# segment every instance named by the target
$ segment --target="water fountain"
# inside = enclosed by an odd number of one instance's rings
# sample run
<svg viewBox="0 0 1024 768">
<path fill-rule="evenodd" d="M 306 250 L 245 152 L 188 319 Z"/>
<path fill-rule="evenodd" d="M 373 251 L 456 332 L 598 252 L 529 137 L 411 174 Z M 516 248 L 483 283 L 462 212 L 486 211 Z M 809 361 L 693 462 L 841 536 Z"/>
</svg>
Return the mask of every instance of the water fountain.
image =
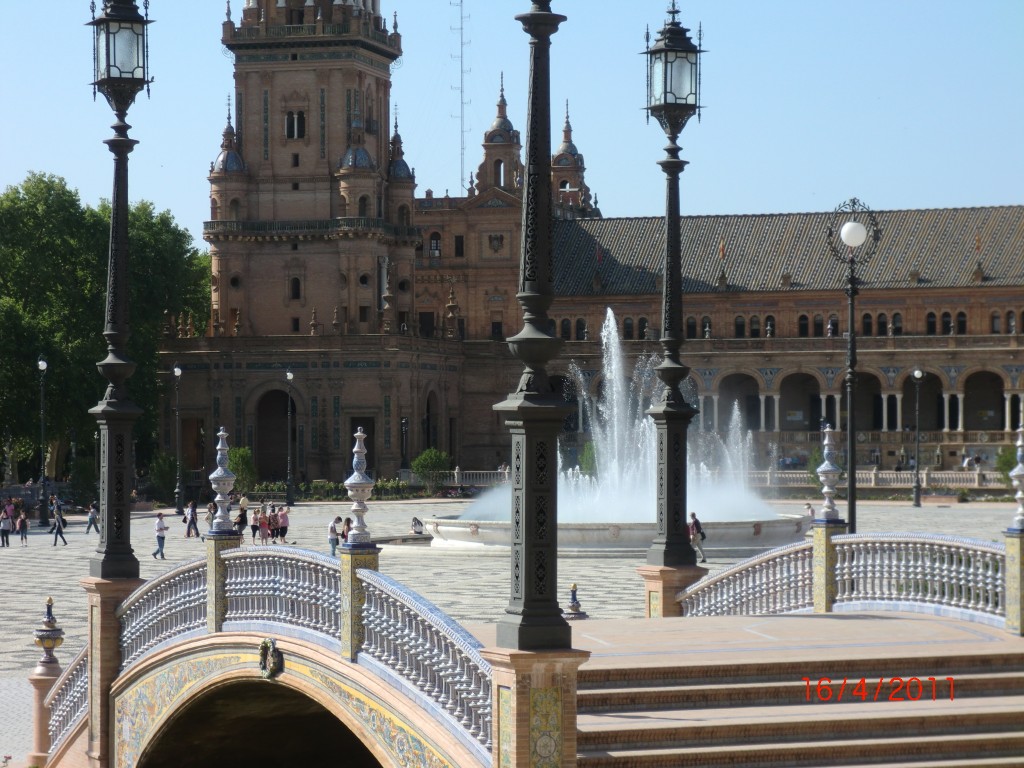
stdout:
<svg viewBox="0 0 1024 768">
<path fill-rule="evenodd" d="M 614 314 L 609 308 L 601 331 L 603 387 L 601 400 L 581 399 L 581 416 L 588 424 L 595 447 L 596 473 L 590 477 L 575 467 L 561 471 L 559 485 L 559 548 L 647 548 L 655 535 L 655 432 L 653 422 L 645 413 L 652 395 L 660 384 L 653 372 L 657 358 L 639 359 L 628 376 Z M 811 522 L 805 515 L 778 514 L 744 485 L 754 448 L 750 435 L 743 430 L 738 404 L 734 404 L 725 439 L 691 425 L 689 455 L 696 461 L 689 467 L 687 509 L 698 514 L 708 535 L 704 549 L 723 555 L 748 555 L 800 539 Z M 433 537 L 432 546 L 509 545 L 510 489 L 506 484 L 483 493 L 459 518 L 428 518 L 425 525 Z M 587 392 L 584 373 L 573 364 L 571 368 L 579 392 Z"/>
</svg>

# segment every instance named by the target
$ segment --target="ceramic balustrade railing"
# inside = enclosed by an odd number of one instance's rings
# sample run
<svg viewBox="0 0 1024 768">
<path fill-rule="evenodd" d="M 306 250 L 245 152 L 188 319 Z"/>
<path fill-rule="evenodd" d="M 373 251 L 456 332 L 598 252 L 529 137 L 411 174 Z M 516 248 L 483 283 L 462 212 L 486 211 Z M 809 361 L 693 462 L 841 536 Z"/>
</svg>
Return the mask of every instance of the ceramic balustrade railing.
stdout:
<svg viewBox="0 0 1024 768">
<path fill-rule="evenodd" d="M 265 547 L 229 550 L 221 554 L 226 568 L 225 583 L 226 610 L 224 620 L 225 631 L 235 622 L 272 622 L 339 639 L 341 626 L 341 605 L 340 574 L 337 560 L 316 552 L 271 545 Z"/>
<path fill-rule="evenodd" d="M 438 705 L 487 751 L 491 749 L 491 666 L 479 653 L 482 644 L 434 605 L 395 581 L 375 571 L 360 569 L 356 572 L 364 587 L 366 598 L 363 611 L 365 638 L 361 653 L 374 659 Z"/>
<path fill-rule="evenodd" d="M 206 627 L 207 585 L 206 558 L 182 564 L 142 585 L 122 603 L 117 612 L 121 625 L 120 647 L 123 671 L 166 640 Z"/>
<path fill-rule="evenodd" d="M 812 579 L 812 546 L 810 542 L 799 542 L 771 550 L 711 576 L 706 576 L 691 586 L 681 600 L 683 616 L 774 614 L 797 612 L 813 606 Z"/>
<path fill-rule="evenodd" d="M 45 706 L 49 708 L 50 713 L 48 727 L 50 739 L 50 754 L 54 753 L 88 713 L 88 689 L 89 673 L 87 648 L 83 648 L 55 682 L 45 700 Z"/>
<path fill-rule="evenodd" d="M 930 606 L 970 614 L 1005 617 L 1005 594 L 1006 556 L 1005 545 L 952 536 L 878 533 L 840 535 L 833 538 L 836 549 L 836 605 L 856 603 L 859 610 L 867 604 L 893 609 L 902 606 L 914 611 L 918 606 Z"/>
</svg>

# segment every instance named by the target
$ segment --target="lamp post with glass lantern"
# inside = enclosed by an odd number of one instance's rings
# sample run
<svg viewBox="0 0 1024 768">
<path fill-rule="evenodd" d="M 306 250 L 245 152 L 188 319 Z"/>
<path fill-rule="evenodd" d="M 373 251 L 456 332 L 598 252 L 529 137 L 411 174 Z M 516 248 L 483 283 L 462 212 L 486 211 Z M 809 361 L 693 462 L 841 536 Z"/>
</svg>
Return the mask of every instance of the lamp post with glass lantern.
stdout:
<svg viewBox="0 0 1024 768">
<path fill-rule="evenodd" d="M 176 506 L 176 514 L 184 515 L 183 500 L 181 434 L 180 403 L 180 384 L 182 368 L 176 363 L 173 368 L 173 373 L 175 380 L 175 424 L 176 472 L 175 500 Z"/>
<path fill-rule="evenodd" d="M 37 362 L 37 367 L 40 373 L 40 446 L 39 501 L 37 517 L 40 526 L 49 525 L 48 504 L 45 461 L 46 455 L 45 426 L 45 376 L 49 364 L 41 355 Z"/>
<path fill-rule="evenodd" d="M 671 567 L 696 565 L 696 555 L 689 540 L 687 513 L 687 430 L 697 410 L 683 399 L 680 386 L 691 370 L 680 361 L 682 297 L 679 178 L 687 163 L 679 157 L 678 137 L 690 118 L 699 112 L 699 57 L 702 52 L 675 18 L 678 12 L 673 1 L 669 19 L 660 31 L 654 45 L 648 49 L 648 112 L 659 122 L 668 139 L 665 158 L 658 162 L 666 176 L 666 239 L 662 303 L 662 359 L 655 370 L 665 389 L 662 399 L 648 411 L 656 425 L 658 445 L 657 536 L 647 554 L 647 565 Z"/>
<path fill-rule="evenodd" d="M 287 432 L 286 436 L 287 448 L 286 500 L 286 504 L 290 506 L 294 505 L 294 496 L 292 466 L 292 382 L 295 376 L 289 369 L 285 375 L 288 387 L 286 407 L 287 417 Z"/>
<path fill-rule="evenodd" d="M 919 367 L 914 369 L 912 374 L 915 387 L 915 444 L 914 463 L 913 496 L 912 504 L 915 508 L 921 506 L 920 452 L 920 387 L 926 373 Z"/>
<path fill-rule="evenodd" d="M 848 515 L 849 533 L 856 533 L 856 420 L 855 415 L 856 363 L 855 298 L 858 294 L 856 272 L 856 266 L 867 264 L 875 254 L 881 234 L 875 214 L 857 198 L 852 198 L 836 208 L 831 218 L 826 234 L 827 247 L 832 257 L 847 266 L 848 327 L 847 364 L 845 380 L 847 411 L 846 433 L 847 437 Z"/>
<path fill-rule="evenodd" d="M 147 27 L 150 21 L 142 16 L 134 0 L 104 0 L 102 15 L 88 22 L 94 31 L 94 91 L 103 94 L 115 115 L 114 136 L 104 141 L 114 156 L 114 180 L 112 198 L 104 329 L 103 335 L 107 344 L 107 356 L 96 366 L 109 383 L 102 400 L 89 411 L 96 417 L 100 429 L 101 461 L 100 486 L 101 544 L 90 564 L 90 575 L 102 579 L 139 577 L 139 565 L 130 544 L 130 494 L 134 478 L 133 426 L 142 410 L 131 401 L 126 385 L 136 366 L 125 354 L 130 331 L 128 305 L 128 155 L 138 141 L 128 137 L 127 113 L 139 92 L 149 86 Z M 143 0 L 148 14 L 149 1 Z M 89 6 L 95 15 L 95 2 Z"/>
</svg>

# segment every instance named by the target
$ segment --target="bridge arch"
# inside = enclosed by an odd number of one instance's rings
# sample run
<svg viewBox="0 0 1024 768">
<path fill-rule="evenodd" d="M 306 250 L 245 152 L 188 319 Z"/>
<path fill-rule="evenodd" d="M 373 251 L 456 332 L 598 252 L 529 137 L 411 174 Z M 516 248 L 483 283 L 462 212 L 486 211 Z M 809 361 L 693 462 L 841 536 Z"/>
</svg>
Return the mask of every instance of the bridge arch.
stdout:
<svg viewBox="0 0 1024 768">
<path fill-rule="evenodd" d="M 481 761 L 433 719 L 421 703 L 413 702 L 366 668 L 341 661 L 338 656 L 314 643 L 287 637 L 276 640 L 283 662 L 281 673 L 265 680 L 259 668 L 260 644 L 267 635 L 247 633 L 223 633 L 186 640 L 142 658 L 114 683 L 111 702 L 118 724 L 113 742 L 115 768 L 165 768 L 181 764 L 181 754 L 189 754 L 189 764 L 198 768 L 247 767 L 256 764 L 337 765 L 342 754 L 346 766 L 369 767 L 398 765 L 479 766 Z M 275 711 L 264 718 L 260 709 L 271 706 Z M 253 740 L 260 746 L 253 753 L 249 746 Z M 302 738 L 313 746 L 300 745 Z"/>
</svg>

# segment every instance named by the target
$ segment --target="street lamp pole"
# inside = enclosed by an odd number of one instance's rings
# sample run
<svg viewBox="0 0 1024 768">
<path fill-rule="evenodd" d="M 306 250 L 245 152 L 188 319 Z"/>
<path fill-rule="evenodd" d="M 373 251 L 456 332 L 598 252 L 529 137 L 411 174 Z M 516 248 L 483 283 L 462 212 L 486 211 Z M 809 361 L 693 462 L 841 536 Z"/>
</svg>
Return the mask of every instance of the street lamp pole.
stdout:
<svg viewBox="0 0 1024 768">
<path fill-rule="evenodd" d="M 40 443 L 39 502 L 37 515 L 40 527 L 49 525 L 48 504 L 45 459 L 46 455 L 45 428 L 45 377 L 48 365 L 46 360 L 40 355 L 37 364 L 40 375 Z"/>
<path fill-rule="evenodd" d="M 847 267 L 848 326 L 847 367 L 845 378 L 847 413 L 846 434 L 847 438 L 848 520 L 850 534 L 856 532 L 856 412 L 855 403 L 856 377 L 856 363 L 855 298 L 858 294 L 856 278 L 856 267 L 867 263 L 874 256 L 881 234 L 877 220 L 873 212 L 857 198 L 852 198 L 839 206 L 834 212 L 826 233 L 827 246 L 832 256 Z M 839 228 L 838 223 L 840 219 L 846 220 Z"/>
<path fill-rule="evenodd" d="M 920 368 L 915 368 L 912 375 L 915 386 L 915 440 L 913 494 L 912 506 L 916 507 L 921 507 L 920 453 L 920 387 L 925 375 L 924 371 Z"/>
<path fill-rule="evenodd" d="M 292 468 L 292 383 L 294 375 L 289 369 L 286 373 L 286 379 L 288 387 L 286 408 L 287 416 L 287 432 L 286 436 L 287 448 L 286 502 L 288 506 L 294 505 L 294 492 Z"/>
<path fill-rule="evenodd" d="M 175 421 L 176 473 L 175 500 L 177 515 L 184 515 L 183 500 L 182 467 L 181 434 L 180 403 L 180 384 L 182 368 L 176 363 L 173 368 L 173 374 L 175 378 Z"/>
<path fill-rule="evenodd" d="M 690 542 L 687 514 L 687 434 L 689 425 L 698 411 L 684 399 L 679 387 L 691 370 L 679 360 L 682 341 L 682 285 L 679 178 L 687 163 L 679 157 L 678 137 L 690 118 L 699 112 L 699 57 L 702 52 L 675 18 L 678 12 L 674 3 L 669 11 L 671 18 L 660 31 L 654 45 L 648 49 L 648 111 L 660 124 L 668 139 L 665 158 L 658 163 L 666 174 L 666 239 L 662 303 L 662 359 L 655 370 L 664 387 L 662 399 L 647 411 L 656 424 L 658 447 L 657 534 L 647 554 L 647 565 L 671 567 L 696 565 L 696 555 Z"/>
<path fill-rule="evenodd" d="M 126 382 L 137 366 L 127 356 L 127 344 L 130 334 L 128 303 L 128 156 L 138 141 L 128 137 L 127 113 L 139 92 L 149 86 L 147 26 L 151 22 L 141 15 L 134 0 L 104 0 L 102 15 L 89 23 L 94 29 L 94 91 L 103 94 L 115 115 L 114 136 L 104 142 L 114 156 L 114 180 L 112 197 L 104 329 L 108 355 L 96 366 L 109 383 L 102 400 L 90 410 L 97 420 L 100 431 L 101 457 L 100 489 L 101 543 L 90 563 L 90 575 L 100 579 L 139 578 L 139 565 L 131 546 L 130 494 L 134 479 L 133 426 L 142 410 L 131 401 Z"/>
</svg>

